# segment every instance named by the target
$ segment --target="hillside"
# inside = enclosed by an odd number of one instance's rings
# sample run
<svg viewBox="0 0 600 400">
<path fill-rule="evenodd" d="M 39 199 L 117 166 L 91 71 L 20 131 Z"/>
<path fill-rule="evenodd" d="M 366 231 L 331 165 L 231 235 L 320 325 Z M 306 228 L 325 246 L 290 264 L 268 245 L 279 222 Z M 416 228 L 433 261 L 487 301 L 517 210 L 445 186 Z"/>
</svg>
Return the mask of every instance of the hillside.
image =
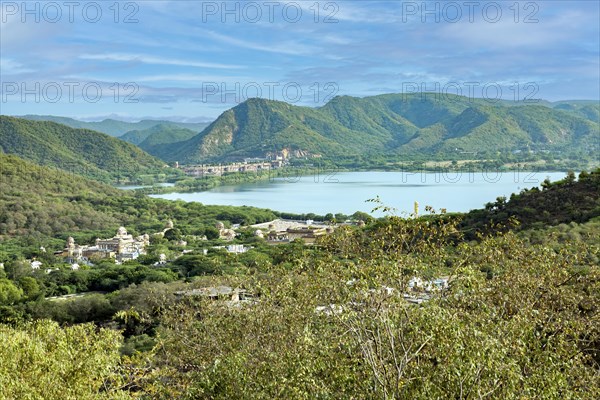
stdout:
<svg viewBox="0 0 600 400">
<path fill-rule="evenodd" d="M 116 179 L 127 180 L 135 179 L 141 174 L 161 173 L 166 171 L 163 162 L 149 155 L 133 145 L 99 132 L 85 129 L 76 129 L 53 122 L 41 121 L 32 121 L 5 116 L 0 116 L 0 149 L 2 153 L 13 154 L 41 165 L 56 167 L 77 174 L 109 182 Z"/>
<path fill-rule="evenodd" d="M 600 126 L 595 118 L 599 107 L 589 103 L 546 103 L 527 105 L 517 105 L 507 102 L 491 103 L 481 99 L 470 99 L 459 96 L 447 96 L 388 94 L 362 98 L 339 96 L 320 108 L 298 107 L 283 102 L 260 99 L 250 99 L 225 112 L 198 135 L 186 141 L 162 147 L 161 158 L 168 161 L 193 162 L 238 160 L 245 157 L 262 157 L 285 148 L 309 155 L 318 154 L 327 157 L 362 154 L 383 154 L 398 155 L 421 154 L 452 156 L 463 153 L 493 154 L 521 150 L 539 150 L 556 152 L 573 151 L 591 151 L 598 148 L 597 138 Z"/>
<path fill-rule="evenodd" d="M 171 125 L 159 124 L 147 129 L 130 131 L 118 138 L 136 145 L 145 151 L 160 158 L 164 157 L 163 150 L 164 146 L 162 145 L 185 141 L 197 135 L 199 131 L 196 131 Z"/>
<path fill-rule="evenodd" d="M 213 227 L 215 220 L 241 223 L 245 221 L 249 223 L 264 222 L 276 218 L 272 212 L 249 207 L 205 206 L 199 203 L 185 203 L 156 199 L 137 195 L 131 191 L 122 190 L 59 170 L 33 164 L 13 155 L 0 154 L 0 254 L 1 256 L 3 239 L 19 237 L 28 243 L 29 238 L 65 237 L 70 235 L 89 241 L 100 235 L 112 235 L 119 226 L 126 226 L 136 232 L 154 232 L 162 228 L 168 219 L 173 219 L 180 229 L 202 234 L 205 225 Z"/>
<path fill-rule="evenodd" d="M 116 137 L 121 136 L 128 132 L 135 130 L 145 130 L 158 125 L 165 125 L 188 129 L 198 132 L 205 128 L 208 124 L 203 122 L 195 123 L 189 123 L 160 120 L 142 120 L 138 122 L 129 122 L 111 119 L 105 119 L 101 121 L 93 122 L 80 121 L 72 118 L 46 115 L 26 115 L 17 117 L 20 118 L 37 121 L 49 121 L 59 123 L 73 128 L 94 130 L 100 132 Z"/>
<path fill-rule="evenodd" d="M 597 101 L 559 101 L 557 102 L 551 103 L 551 107 L 555 109 L 566 111 L 580 116 L 588 119 L 594 122 L 600 122 L 600 103 Z"/>
<path fill-rule="evenodd" d="M 574 174 L 570 174 L 565 179 L 555 182 L 545 181 L 542 185 L 542 189 L 534 188 L 523 191 L 519 194 L 514 194 L 508 199 L 502 197 L 493 202 L 488 203 L 484 209 L 474 210 L 466 214 L 462 223 L 464 229 L 468 232 L 468 236 L 472 237 L 475 232 L 488 230 L 487 225 L 491 223 L 506 227 L 511 225 L 514 217 L 518 222 L 517 229 L 522 230 L 548 227 L 571 223 L 585 223 L 600 216 L 600 168 L 590 173 L 581 172 L 577 181 Z M 493 227 L 491 231 L 498 229 Z"/>
</svg>

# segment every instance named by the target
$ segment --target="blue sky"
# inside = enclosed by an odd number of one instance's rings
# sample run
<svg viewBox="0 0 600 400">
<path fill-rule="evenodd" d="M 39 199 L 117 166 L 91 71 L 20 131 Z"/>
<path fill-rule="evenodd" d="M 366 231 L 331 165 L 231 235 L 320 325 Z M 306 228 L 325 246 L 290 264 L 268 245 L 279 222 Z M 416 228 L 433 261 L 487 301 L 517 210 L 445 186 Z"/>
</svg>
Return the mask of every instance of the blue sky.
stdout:
<svg viewBox="0 0 600 400">
<path fill-rule="evenodd" d="M 429 90 L 482 97 L 523 100 L 600 99 L 600 1 L 471 1 L 392 1 L 309 1 L 155 1 L 109 2 L 1 2 L 0 41 L 1 114 L 54 114 L 86 119 L 100 119 L 109 115 L 133 121 L 144 117 L 189 120 L 209 120 L 248 97 L 265 97 L 313 107 L 321 105 L 334 95 L 368 96 L 384 93 Z"/>
</svg>

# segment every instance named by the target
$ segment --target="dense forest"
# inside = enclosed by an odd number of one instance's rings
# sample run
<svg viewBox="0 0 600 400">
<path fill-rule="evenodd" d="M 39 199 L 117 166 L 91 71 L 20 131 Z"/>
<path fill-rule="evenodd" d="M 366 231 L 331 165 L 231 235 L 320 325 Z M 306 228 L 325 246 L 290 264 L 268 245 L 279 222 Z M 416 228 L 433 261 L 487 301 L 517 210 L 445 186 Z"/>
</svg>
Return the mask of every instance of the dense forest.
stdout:
<svg viewBox="0 0 600 400">
<path fill-rule="evenodd" d="M 0 376 L 1 398 L 88 399 L 230 399 L 463 398 L 537 398 L 594 399 L 600 397 L 600 249 L 598 239 L 600 223 L 600 170 L 573 175 L 495 202 L 468 214 L 449 214 L 427 207 L 424 214 L 376 219 L 356 214 L 367 223 L 343 225 L 310 246 L 297 241 L 271 246 L 246 226 L 278 217 L 276 212 L 251 208 L 219 207 L 151 199 L 140 193 L 123 191 L 55 169 L 39 166 L 14 156 L 0 155 Z M 67 235 L 84 244 L 113 233 L 122 224 L 136 234 L 161 231 L 170 218 L 175 226 L 151 240 L 147 255 L 118 265 L 107 259 L 75 270 L 51 253 L 63 247 Z M 216 221 L 240 225 L 233 243 L 251 247 L 241 255 L 227 252 L 215 226 Z M 449 285 L 426 291 L 414 285 L 415 279 L 428 281 L 444 278 Z M 208 290 L 242 294 L 244 299 L 198 295 Z M 26 258 L 40 260 L 44 267 L 35 271 Z M 167 263 L 157 263 L 160 254 L 166 254 Z"/>
</svg>

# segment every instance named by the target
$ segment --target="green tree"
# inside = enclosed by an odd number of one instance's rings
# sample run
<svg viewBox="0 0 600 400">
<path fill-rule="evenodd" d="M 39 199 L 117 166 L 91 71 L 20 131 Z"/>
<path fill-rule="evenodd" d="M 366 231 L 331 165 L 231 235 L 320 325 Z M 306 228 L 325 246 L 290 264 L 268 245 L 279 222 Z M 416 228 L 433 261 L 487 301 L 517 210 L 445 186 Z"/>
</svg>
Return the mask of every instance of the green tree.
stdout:
<svg viewBox="0 0 600 400">
<path fill-rule="evenodd" d="M 0 384 L 2 398 L 13 399 L 81 400 L 86 399 L 126 399 L 131 398 L 127 392 L 120 389 L 124 383 L 119 368 L 119 348 L 122 342 L 121 335 L 115 331 L 104 329 L 97 330 L 94 325 L 79 325 L 63 328 L 51 321 L 38 321 L 13 328 L 0 324 Z"/>
<path fill-rule="evenodd" d="M 0 279 L 0 305 L 9 305 L 13 304 L 17 302 L 22 298 L 23 294 L 23 290 L 16 286 L 14 284 L 11 280 L 4 278 Z"/>
<path fill-rule="evenodd" d="M 43 295 L 43 293 L 38 282 L 35 278 L 26 276 L 19 279 L 18 283 L 23 292 L 24 297 L 28 300 L 34 300 L 38 298 Z"/>
</svg>

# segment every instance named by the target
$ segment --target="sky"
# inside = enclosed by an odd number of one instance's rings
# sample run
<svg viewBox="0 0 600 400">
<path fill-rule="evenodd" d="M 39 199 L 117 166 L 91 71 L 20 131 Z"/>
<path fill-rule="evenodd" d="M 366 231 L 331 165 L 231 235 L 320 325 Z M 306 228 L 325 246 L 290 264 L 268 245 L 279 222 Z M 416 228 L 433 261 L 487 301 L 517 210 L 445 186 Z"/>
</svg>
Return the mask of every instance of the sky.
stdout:
<svg viewBox="0 0 600 400">
<path fill-rule="evenodd" d="M 67 116 L 87 120 L 98 120 L 109 117 L 133 121 L 146 118 L 162 118 L 185 121 L 207 121 L 250 97 L 261 97 L 316 108 L 338 95 L 371 96 L 386 93 L 429 91 L 487 98 L 492 102 L 500 98 L 526 103 L 538 100 L 600 99 L 600 2 L 596 1 L 308 1 L 52 1 L 29 2 L 0 1 L 0 113 L 12 115 L 37 114 Z"/>
</svg>

